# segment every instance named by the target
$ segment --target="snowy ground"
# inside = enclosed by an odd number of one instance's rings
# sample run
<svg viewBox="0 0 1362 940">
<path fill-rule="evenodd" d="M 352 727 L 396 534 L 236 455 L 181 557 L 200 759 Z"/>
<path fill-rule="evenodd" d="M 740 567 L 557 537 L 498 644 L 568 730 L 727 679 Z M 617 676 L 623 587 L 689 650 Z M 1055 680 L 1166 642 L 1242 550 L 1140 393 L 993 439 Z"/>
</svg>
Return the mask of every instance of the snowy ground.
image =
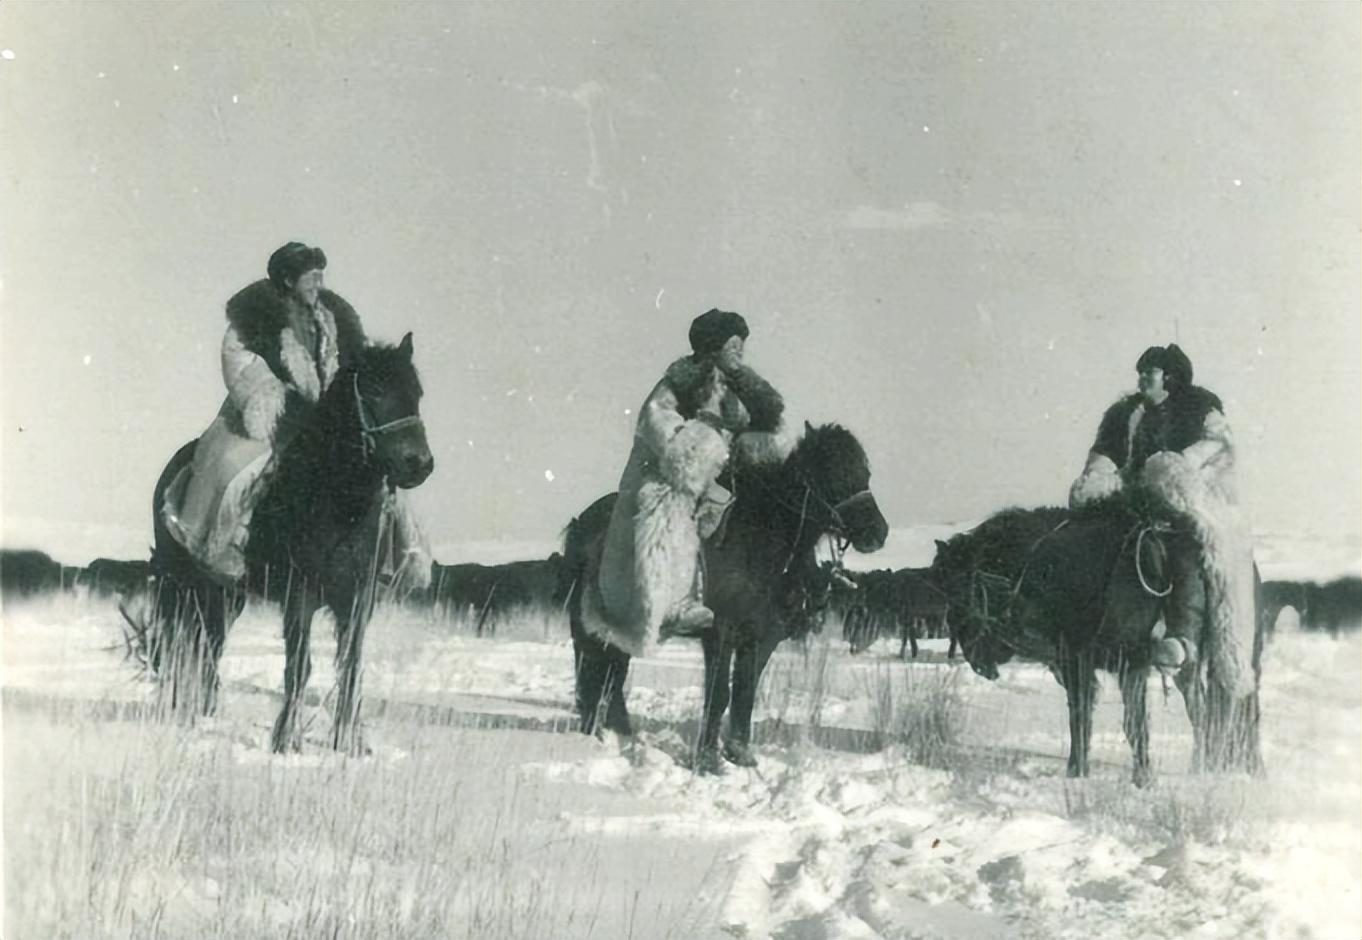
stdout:
<svg viewBox="0 0 1362 940">
<path fill-rule="evenodd" d="M 1067 740 L 1063 693 L 1042 668 L 1020 665 L 992 684 L 947 661 L 933 642 L 916 663 L 900 663 L 888 639 L 853 660 L 830 632 L 807 647 L 781 650 L 766 677 L 759 705 L 759 767 L 713 778 L 686 769 L 699 705 L 700 655 L 687 645 L 635 664 L 630 703 L 644 730 L 633 744 L 570 733 L 571 651 L 558 617 L 529 618 L 485 640 L 410 612 L 384 612 L 370 630 L 366 707 L 374 756 L 351 762 L 326 753 L 330 629 L 315 629 L 314 742 L 302 756 L 272 757 L 265 749 L 283 668 L 277 622 L 269 608 L 249 610 L 228 642 L 222 714 L 189 730 L 152 720 L 134 705 L 154 695 L 123 661 L 118 617 L 111 604 L 69 596 L 7 607 L 3 612 L 6 936 L 368 936 L 912 938 L 1112 937 L 1347 938 L 1362 936 L 1362 643 L 1281 631 L 1267 652 L 1263 697 L 1266 780 L 1188 776 L 1190 737 L 1178 696 L 1151 695 L 1157 786 L 1133 789 L 1115 689 L 1104 688 L 1095 726 L 1093 778 L 1071 782 L 1063 776 Z"/>
</svg>

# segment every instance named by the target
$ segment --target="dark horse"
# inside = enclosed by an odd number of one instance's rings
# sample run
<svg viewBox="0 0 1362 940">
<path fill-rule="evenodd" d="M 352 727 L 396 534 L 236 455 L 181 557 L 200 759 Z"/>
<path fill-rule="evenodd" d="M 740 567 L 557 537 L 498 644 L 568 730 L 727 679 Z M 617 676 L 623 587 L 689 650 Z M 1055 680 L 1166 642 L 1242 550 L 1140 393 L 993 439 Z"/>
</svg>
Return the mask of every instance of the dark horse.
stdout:
<svg viewBox="0 0 1362 940">
<path fill-rule="evenodd" d="M 715 612 L 715 626 L 702 637 L 705 668 L 705 707 L 695 767 L 703 772 L 722 772 L 719 739 L 722 716 L 733 705 L 722 757 L 743 767 L 756 765 L 750 749 L 751 717 L 760 676 L 778 643 L 808 631 L 827 589 L 813 553 L 818 540 L 829 534 L 865 553 L 882 547 L 888 527 L 870 491 L 870 469 L 863 449 L 852 433 L 837 425 L 806 426 L 804 435 L 782 464 L 739 469 L 733 482 L 735 497 L 728 519 L 704 545 L 705 603 Z M 627 735 L 633 733 L 623 694 L 630 656 L 586 631 L 582 619 L 582 580 L 594 555 L 598 557 L 616 496 L 612 494 L 597 501 L 568 526 L 564 552 L 564 576 L 574 583 L 567 596 L 577 667 L 577 706 L 585 733 L 594 732 L 600 703 L 606 702 L 605 728 Z"/>
<path fill-rule="evenodd" d="M 359 725 L 361 659 L 365 629 L 373 610 L 376 577 L 382 551 L 391 549 L 393 488 L 412 488 L 428 478 L 434 464 L 418 409 L 422 390 L 412 359 L 412 335 L 407 334 L 398 347 L 370 345 L 337 374 L 310 417 L 280 454 L 269 488 L 254 511 L 246 551 L 247 574 L 241 583 L 224 585 L 209 578 L 165 527 L 160 514 L 166 489 L 192 457 L 196 441 L 181 447 L 161 475 L 154 494 L 155 548 L 153 558 L 162 641 L 152 661 L 159 668 L 168 654 L 175 657 L 170 670 L 178 697 L 210 714 L 216 707 L 218 666 L 227 632 L 250 594 L 281 602 L 286 655 L 284 704 L 273 729 L 272 746 L 276 753 L 302 747 L 301 703 L 311 669 L 310 630 L 313 615 L 322 606 L 330 608 L 336 620 L 338 687 L 332 746 L 354 754 L 364 750 Z M 192 696 L 179 688 L 188 682 Z"/>
<path fill-rule="evenodd" d="M 1162 617 L 1188 625 L 1200 651 L 1212 648 L 1203 634 L 1207 601 L 1199 545 L 1190 532 L 1160 518 L 1165 515 L 1137 495 L 1115 497 L 1077 511 L 1050 508 L 1007 510 L 939 545 L 931 576 L 948 595 L 951 622 L 967 660 L 978 674 L 996 680 L 999 665 L 1016 656 L 1047 663 L 1067 693 L 1070 721 L 1069 776 L 1087 776 L 1097 669 L 1118 675 L 1124 706 L 1124 730 L 1134 754 L 1134 782 L 1142 786 L 1152 781 L 1146 691 L 1151 669 L 1151 632 Z M 1254 693 L 1235 702 L 1222 690 L 1209 657 L 1185 666 L 1174 679 L 1185 700 L 1194 735 L 1195 769 L 1262 771 L 1258 737 L 1258 693 L 1263 633 L 1262 621 L 1256 623 L 1253 655 Z"/>
</svg>

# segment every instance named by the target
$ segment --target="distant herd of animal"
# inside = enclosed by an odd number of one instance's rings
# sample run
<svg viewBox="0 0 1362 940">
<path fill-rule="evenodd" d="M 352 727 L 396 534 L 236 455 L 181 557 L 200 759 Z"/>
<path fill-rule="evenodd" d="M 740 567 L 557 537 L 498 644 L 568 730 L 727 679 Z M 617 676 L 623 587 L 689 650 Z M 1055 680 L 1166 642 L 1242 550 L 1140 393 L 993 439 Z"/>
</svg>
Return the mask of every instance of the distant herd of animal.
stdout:
<svg viewBox="0 0 1362 940">
<path fill-rule="evenodd" d="M 402 604 L 429 611 L 436 618 L 472 622 L 478 636 L 495 634 L 499 624 L 532 611 L 555 612 L 563 607 L 571 583 L 564 583 L 563 557 L 556 551 L 547 558 L 498 564 L 434 564 L 430 588 L 403 593 Z M 899 656 L 917 658 L 921 639 L 950 639 L 948 657 L 955 658 L 957 648 L 945 593 L 932 582 L 927 567 L 846 572 L 849 583 L 835 584 L 829 607 L 841 622 L 843 638 L 853 653 L 861 653 L 881 638 L 890 637 L 900 641 Z M 0 549 L 0 596 L 5 600 L 64 590 L 85 591 L 94 596 L 116 597 L 133 595 L 147 584 L 151 574 L 149 561 L 97 558 L 84 567 L 63 565 L 39 550 Z M 1301 629 L 1337 635 L 1362 628 L 1362 577 L 1347 576 L 1324 582 L 1277 580 L 1263 582 L 1262 596 L 1270 629 L 1285 608 L 1295 610 Z"/>
</svg>

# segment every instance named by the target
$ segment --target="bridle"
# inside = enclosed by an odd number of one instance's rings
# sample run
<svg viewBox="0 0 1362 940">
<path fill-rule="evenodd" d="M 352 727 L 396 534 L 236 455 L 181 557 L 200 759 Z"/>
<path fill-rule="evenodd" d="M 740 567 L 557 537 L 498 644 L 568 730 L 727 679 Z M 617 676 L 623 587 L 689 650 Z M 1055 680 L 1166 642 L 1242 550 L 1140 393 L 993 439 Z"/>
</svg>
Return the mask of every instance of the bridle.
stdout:
<svg viewBox="0 0 1362 940">
<path fill-rule="evenodd" d="M 418 414 L 407 415 L 378 425 L 373 424 L 369 418 L 364 400 L 359 390 L 358 370 L 352 373 L 352 384 L 362 443 L 366 458 L 372 457 L 377 449 L 377 439 L 382 435 L 395 432 L 421 423 L 422 419 Z"/>
<path fill-rule="evenodd" d="M 826 522 L 819 530 L 831 536 L 830 542 L 834 573 L 842 570 L 842 559 L 851 541 L 842 513 L 875 497 L 869 489 L 863 489 L 834 504 L 825 498 L 801 471 L 799 479 L 804 488 L 798 509 L 784 500 L 780 494 L 770 491 L 776 502 L 788 510 L 799 513 L 799 523 L 790 554 L 782 568 L 781 574 L 787 573 L 796 556 L 809 520 L 809 505 L 811 498 L 826 511 Z"/>
</svg>

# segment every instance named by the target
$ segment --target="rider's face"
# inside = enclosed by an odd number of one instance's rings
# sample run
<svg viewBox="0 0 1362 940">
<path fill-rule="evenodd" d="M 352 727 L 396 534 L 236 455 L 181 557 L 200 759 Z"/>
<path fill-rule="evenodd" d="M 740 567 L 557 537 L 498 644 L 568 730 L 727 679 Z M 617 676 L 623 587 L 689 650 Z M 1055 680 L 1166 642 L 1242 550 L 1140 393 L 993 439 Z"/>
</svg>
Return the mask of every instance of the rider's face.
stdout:
<svg viewBox="0 0 1362 940">
<path fill-rule="evenodd" d="M 720 349 L 716 357 L 717 363 L 721 369 L 730 370 L 742 366 L 745 342 L 742 336 L 735 335 L 730 337 Z"/>
<path fill-rule="evenodd" d="M 1150 367 L 1139 372 L 1139 380 L 1138 385 L 1140 393 L 1149 401 L 1156 404 L 1162 401 L 1169 394 L 1165 384 L 1165 376 L 1162 368 Z"/>
<path fill-rule="evenodd" d="M 323 285 L 323 272 L 319 269 L 311 269 L 299 275 L 292 285 L 292 292 L 308 307 L 315 306 L 318 300 L 319 292 Z"/>
</svg>

